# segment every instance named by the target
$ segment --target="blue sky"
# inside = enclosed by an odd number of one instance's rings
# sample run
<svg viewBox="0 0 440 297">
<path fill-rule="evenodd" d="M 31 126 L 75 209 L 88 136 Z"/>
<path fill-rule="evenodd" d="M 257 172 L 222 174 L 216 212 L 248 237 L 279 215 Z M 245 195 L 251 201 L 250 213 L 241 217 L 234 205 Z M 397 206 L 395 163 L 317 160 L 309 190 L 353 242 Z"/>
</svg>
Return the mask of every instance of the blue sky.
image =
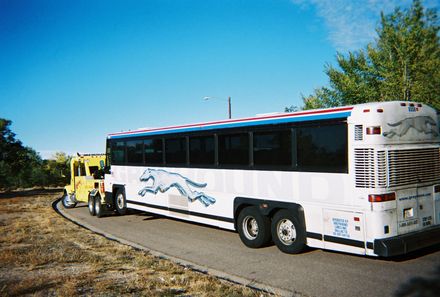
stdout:
<svg viewBox="0 0 440 297">
<path fill-rule="evenodd" d="M 323 71 L 325 63 L 333 63 L 336 52 L 358 49 L 375 37 L 374 30 L 381 10 L 392 11 L 396 4 L 406 7 L 412 1 L 284 0 L 155 0 L 133 1 L 41 1 L 0 0 L 0 117 L 13 120 L 12 129 L 24 144 L 37 150 L 45 159 L 57 150 L 72 154 L 77 152 L 103 152 L 107 133 L 144 127 L 153 127 L 222 119 L 227 117 L 227 97 L 232 96 L 232 117 L 242 117 L 283 110 L 285 106 L 301 105 L 301 94 L 308 95 L 316 88 L 328 83 Z M 427 6 L 438 6 L 437 1 L 425 1 Z M 201 100 L 205 95 L 219 98 L 207 101 Z"/>
</svg>

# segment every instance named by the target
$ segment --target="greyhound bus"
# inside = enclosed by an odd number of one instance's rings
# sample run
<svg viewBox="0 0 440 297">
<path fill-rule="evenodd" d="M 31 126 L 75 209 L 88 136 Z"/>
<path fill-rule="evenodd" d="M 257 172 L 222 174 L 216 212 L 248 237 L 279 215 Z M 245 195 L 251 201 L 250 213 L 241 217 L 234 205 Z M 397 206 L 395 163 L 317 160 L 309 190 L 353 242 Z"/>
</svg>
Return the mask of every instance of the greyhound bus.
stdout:
<svg viewBox="0 0 440 297">
<path fill-rule="evenodd" d="M 436 111 L 425 104 L 395 101 L 289 113 L 270 114 L 254 117 L 122 132 L 109 134 L 107 138 L 107 162 L 111 168 L 105 179 L 105 205 L 124 215 L 128 208 L 237 231 L 243 243 L 250 248 L 264 247 L 272 242 L 283 252 L 297 254 L 306 246 L 365 255 L 388 257 L 407 253 L 440 242 L 440 135 Z"/>
</svg>

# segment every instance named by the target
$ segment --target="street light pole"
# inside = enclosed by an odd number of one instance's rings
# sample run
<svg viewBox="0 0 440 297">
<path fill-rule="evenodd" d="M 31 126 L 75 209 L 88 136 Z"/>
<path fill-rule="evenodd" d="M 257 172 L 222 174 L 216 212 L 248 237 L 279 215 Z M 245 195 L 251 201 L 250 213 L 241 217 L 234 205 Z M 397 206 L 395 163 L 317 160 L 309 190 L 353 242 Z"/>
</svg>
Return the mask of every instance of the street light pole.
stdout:
<svg viewBox="0 0 440 297">
<path fill-rule="evenodd" d="M 231 119 L 231 98 L 232 97 L 228 96 L 228 111 L 229 119 Z"/>
<path fill-rule="evenodd" d="M 228 100 L 227 98 L 228 104 L 228 116 L 230 120 L 232 116 L 232 114 L 231 109 L 232 111 L 231 104 L 231 96 L 228 96 Z M 219 99 L 226 100 L 223 98 L 213 97 L 209 96 L 207 96 L 203 97 L 204 100 L 215 99 Z"/>
</svg>

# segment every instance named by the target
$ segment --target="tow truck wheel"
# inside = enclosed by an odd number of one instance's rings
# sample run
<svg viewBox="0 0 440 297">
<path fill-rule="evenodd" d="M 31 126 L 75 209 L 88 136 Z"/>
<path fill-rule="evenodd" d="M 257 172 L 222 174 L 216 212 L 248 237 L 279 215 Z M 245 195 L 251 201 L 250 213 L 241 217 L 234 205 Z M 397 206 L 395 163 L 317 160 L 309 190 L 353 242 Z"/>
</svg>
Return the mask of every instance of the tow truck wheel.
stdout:
<svg viewBox="0 0 440 297">
<path fill-rule="evenodd" d="M 101 203 L 101 198 L 98 194 L 94 199 L 94 203 L 95 213 L 98 218 L 102 217 L 104 212 L 103 207 Z"/>
<path fill-rule="evenodd" d="M 96 213 L 95 208 L 95 204 L 94 197 L 93 197 L 89 195 L 88 198 L 88 209 L 91 216 L 95 216 Z"/>
<path fill-rule="evenodd" d="M 123 190 L 118 190 L 115 199 L 115 206 L 117 211 L 119 215 L 124 215 L 127 213 L 126 200 L 125 195 Z"/>
<path fill-rule="evenodd" d="M 68 209 L 73 208 L 75 207 L 77 203 L 76 202 L 72 202 L 71 197 L 65 192 L 63 195 L 62 199 L 62 203 L 64 207 L 64 208 Z"/>
</svg>

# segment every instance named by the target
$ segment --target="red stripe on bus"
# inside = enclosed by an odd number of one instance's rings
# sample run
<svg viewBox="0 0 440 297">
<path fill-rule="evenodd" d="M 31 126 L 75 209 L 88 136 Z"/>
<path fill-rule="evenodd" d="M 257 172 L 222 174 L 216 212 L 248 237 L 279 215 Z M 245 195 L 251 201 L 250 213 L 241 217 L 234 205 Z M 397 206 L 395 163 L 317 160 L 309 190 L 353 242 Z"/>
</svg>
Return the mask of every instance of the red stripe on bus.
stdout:
<svg viewBox="0 0 440 297">
<path fill-rule="evenodd" d="M 159 131 L 173 129 L 177 129 L 195 127 L 200 127 L 221 124 L 232 123 L 236 123 L 248 121 L 252 121 L 265 119 L 269 119 L 291 117 L 295 117 L 299 116 L 319 114 L 326 113 L 335 113 L 344 111 L 348 111 L 353 109 L 353 107 L 346 107 L 342 108 L 329 109 L 316 111 L 307 111 L 303 112 L 295 113 L 294 114 L 290 113 L 280 115 L 276 115 L 259 117 L 246 118 L 230 120 L 223 120 L 219 121 L 202 123 L 182 125 L 178 126 L 173 126 L 156 128 L 140 130 L 122 132 L 114 133 L 109 134 L 109 136 L 114 136 L 118 135 L 142 133 Z"/>
</svg>

